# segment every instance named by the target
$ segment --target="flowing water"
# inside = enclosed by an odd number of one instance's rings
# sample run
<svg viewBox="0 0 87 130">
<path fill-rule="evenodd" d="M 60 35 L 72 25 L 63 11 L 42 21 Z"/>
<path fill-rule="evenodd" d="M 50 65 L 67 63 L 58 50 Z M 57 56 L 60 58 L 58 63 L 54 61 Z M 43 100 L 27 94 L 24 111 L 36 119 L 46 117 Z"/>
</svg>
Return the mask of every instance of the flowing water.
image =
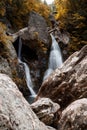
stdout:
<svg viewBox="0 0 87 130">
<path fill-rule="evenodd" d="M 63 62 L 61 53 L 60 48 L 57 42 L 52 34 L 51 33 L 52 43 L 49 59 L 49 62 L 47 71 L 45 72 L 43 80 L 45 80 L 56 68 L 61 66 Z M 29 102 L 33 102 L 32 101 L 36 96 L 36 94 L 33 89 L 33 84 L 31 78 L 29 66 L 24 62 L 21 60 L 21 54 L 22 46 L 22 42 L 21 38 L 19 38 L 19 42 L 18 57 L 19 63 L 23 64 L 25 70 L 26 82 L 31 94 L 28 99 L 29 99 Z"/>
<path fill-rule="evenodd" d="M 33 84 L 31 78 L 29 66 L 24 62 L 21 60 L 21 55 L 22 45 L 22 41 L 20 37 L 19 39 L 19 43 L 18 56 L 19 63 L 23 64 L 25 70 L 26 82 L 30 92 L 31 93 L 30 98 L 32 98 L 36 97 L 36 94 L 33 89 Z"/>
<path fill-rule="evenodd" d="M 45 73 L 44 76 L 43 80 L 45 80 L 56 68 L 61 67 L 61 66 L 63 63 L 61 51 L 59 46 L 56 40 L 55 41 L 55 37 L 51 34 L 52 42 L 51 51 L 50 52 L 49 61 L 48 68 Z"/>
</svg>

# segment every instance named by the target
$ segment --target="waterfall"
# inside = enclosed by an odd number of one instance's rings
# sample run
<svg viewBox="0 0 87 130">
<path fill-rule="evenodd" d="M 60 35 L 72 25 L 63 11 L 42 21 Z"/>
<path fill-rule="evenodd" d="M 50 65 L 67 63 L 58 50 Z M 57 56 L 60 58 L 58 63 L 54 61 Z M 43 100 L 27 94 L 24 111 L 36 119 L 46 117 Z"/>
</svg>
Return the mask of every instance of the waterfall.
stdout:
<svg viewBox="0 0 87 130">
<path fill-rule="evenodd" d="M 59 46 L 53 35 L 51 33 L 52 42 L 51 51 L 50 52 L 49 61 L 48 68 L 45 73 L 44 76 L 43 80 L 45 80 L 56 68 L 61 67 L 62 63 L 63 63 L 61 51 Z"/>
<path fill-rule="evenodd" d="M 26 82 L 31 94 L 31 97 L 35 97 L 36 95 L 36 94 L 33 89 L 33 85 L 30 74 L 30 70 L 28 66 L 25 62 L 21 61 L 21 54 L 22 46 L 22 42 L 21 38 L 19 38 L 19 42 L 18 55 L 18 59 L 19 63 L 23 64 L 25 70 Z"/>
<path fill-rule="evenodd" d="M 18 57 L 19 61 L 21 61 L 21 57 L 22 45 L 22 41 L 20 37 L 19 38 L 19 42 L 18 53 Z"/>
</svg>

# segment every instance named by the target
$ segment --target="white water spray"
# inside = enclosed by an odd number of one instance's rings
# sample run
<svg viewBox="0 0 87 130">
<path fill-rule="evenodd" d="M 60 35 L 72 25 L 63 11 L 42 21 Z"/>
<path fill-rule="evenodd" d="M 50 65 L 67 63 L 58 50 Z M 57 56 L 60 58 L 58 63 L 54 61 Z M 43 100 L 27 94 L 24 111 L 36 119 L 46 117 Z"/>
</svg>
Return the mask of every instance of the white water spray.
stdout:
<svg viewBox="0 0 87 130">
<path fill-rule="evenodd" d="M 21 55 L 22 45 L 22 41 L 20 37 L 19 40 L 19 44 L 18 55 L 18 59 L 19 63 L 23 64 L 25 70 L 26 82 L 31 94 L 31 97 L 36 97 L 36 94 L 33 89 L 33 85 L 30 74 L 30 70 L 28 66 L 25 62 L 21 61 Z"/>
<path fill-rule="evenodd" d="M 61 67 L 61 66 L 63 63 L 61 51 L 59 46 L 53 35 L 51 33 L 52 43 L 49 59 L 49 63 L 48 68 L 45 73 L 44 76 L 43 80 L 45 80 L 56 68 Z"/>
</svg>

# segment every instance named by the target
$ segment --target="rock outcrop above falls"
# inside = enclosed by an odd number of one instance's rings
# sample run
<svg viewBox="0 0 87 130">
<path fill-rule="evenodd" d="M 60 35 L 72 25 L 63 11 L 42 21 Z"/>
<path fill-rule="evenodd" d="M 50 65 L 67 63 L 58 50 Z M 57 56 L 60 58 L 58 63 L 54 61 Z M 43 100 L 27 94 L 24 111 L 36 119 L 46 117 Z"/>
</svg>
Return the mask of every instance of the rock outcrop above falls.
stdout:
<svg viewBox="0 0 87 130">
<path fill-rule="evenodd" d="M 19 91 L 17 87 L 13 81 L 6 75 L 4 74 L 0 74 L 0 130 L 50 130 L 42 123 L 41 123 L 37 117 L 31 109 L 29 104 L 28 103 L 24 98 L 23 96 Z M 54 130 L 53 128 L 52 130 Z"/>
<path fill-rule="evenodd" d="M 81 51 L 76 52 L 69 57 L 64 63 L 62 67 L 60 69 L 56 69 L 43 83 L 40 89 L 38 94 L 37 99 L 41 97 L 47 97 L 51 99 L 55 102 L 61 105 L 61 109 L 63 109 L 71 103 L 71 102 L 76 100 L 80 98 L 87 97 L 87 45 L 80 50 Z"/>
<path fill-rule="evenodd" d="M 31 72 L 32 80 L 34 81 L 35 85 L 36 86 L 40 86 L 42 82 L 43 76 L 44 73 L 47 67 L 48 63 L 48 56 L 49 50 L 51 43 L 50 36 L 48 32 L 48 27 L 45 19 L 37 13 L 33 12 L 31 12 L 29 18 L 28 27 L 25 28 L 20 30 L 16 33 L 12 35 L 15 40 L 19 37 L 21 37 L 23 45 L 22 46 L 22 57 L 25 62 L 27 62 L 30 68 Z M 17 48 L 18 48 L 19 41 L 15 41 L 14 45 L 16 49 Z"/>
<path fill-rule="evenodd" d="M 28 46 L 30 48 L 37 51 L 37 53 L 46 53 L 47 49 L 48 49 L 50 44 L 49 43 L 50 37 L 48 31 L 48 27 L 46 21 L 42 16 L 35 12 L 31 12 L 29 18 L 28 27 L 24 28 L 20 30 L 16 33 L 12 34 L 12 36 L 14 40 L 14 41 L 19 37 L 21 37 L 24 42 L 22 43 Z"/>
</svg>

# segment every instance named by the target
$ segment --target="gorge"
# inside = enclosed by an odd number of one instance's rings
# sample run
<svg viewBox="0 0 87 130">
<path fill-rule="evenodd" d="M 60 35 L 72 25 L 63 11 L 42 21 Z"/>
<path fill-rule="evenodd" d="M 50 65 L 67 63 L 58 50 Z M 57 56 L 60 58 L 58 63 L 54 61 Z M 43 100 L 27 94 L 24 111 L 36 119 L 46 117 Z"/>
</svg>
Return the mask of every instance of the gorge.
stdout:
<svg viewBox="0 0 87 130">
<path fill-rule="evenodd" d="M 52 43 L 50 52 L 48 64 L 48 68 L 45 73 L 43 79 L 44 80 L 57 68 L 61 67 L 61 66 L 63 63 L 61 51 L 57 42 L 52 34 L 50 34 L 52 39 Z M 20 36 L 19 39 L 18 48 L 15 48 L 18 50 L 17 54 L 18 52 L 18 58 L 19 64 L 22 64 L 24 68 L 26 81 L 27 85 L 28 89 L 29 87 L 30 94 L 28 99 L 27 99 L 31 104 L 32 102 L 36 96 L 36 94 L 34 90 L 33 91 L 34 88 L 33 83 L 34 85 L 36 84 L 32 82 L 30 71 L 30 69 L 28 65 L 23 61 L 21 60 L 24 58 L 25 60 L 25 57 L 24 57 L 22 59 L 22 53 L 21 55 L 22 51 L 23 48 L 22 47 L 23 42 L 22 44 L 22 40 Z"/>
<path fill-rule="evenodd" d="M 47 6 L 46 1 L 36 0 L 1 0 L 0 3 L 0 130 L 87 130 L 87 23 L 87 1 L 83 0 L 79 1 L 65 0 L 55 0 L 51 5 Z"/>
<path fill-rule="evenodd" d="M 20 37 L 19 39 L 19 43 L 18 54 L 18 58 L 19 64 L 22 64 L 24 68 L 25 75 L 27 86 L 28 87 L 30 92 L 30 97 L 29 95 L 30 99 L 29 101 L 32 102 L 31 100 L 34 100 L 32 99 L 36 97 L 36 94 L 34 90 L 33 89 L 33 85 L 30 73 L 29 65 L 28 67 L 27 63 L 24 62 L 20 59 L 22 59 L 21 55 L 22 49 L 22 41 Z"/>
</svg>

